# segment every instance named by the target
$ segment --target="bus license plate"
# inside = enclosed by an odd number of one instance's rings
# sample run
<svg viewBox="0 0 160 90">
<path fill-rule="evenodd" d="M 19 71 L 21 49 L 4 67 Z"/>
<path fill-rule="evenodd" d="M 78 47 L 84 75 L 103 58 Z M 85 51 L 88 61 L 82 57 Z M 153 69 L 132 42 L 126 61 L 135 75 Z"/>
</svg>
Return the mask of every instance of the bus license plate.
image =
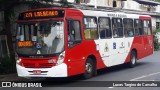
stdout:
<svg viewBox="0 0 160 90">
<path fill-rule="evenodd" d="M 33 70 L 33 74 L 41 74 L 41 70 Z"/>
</svg>

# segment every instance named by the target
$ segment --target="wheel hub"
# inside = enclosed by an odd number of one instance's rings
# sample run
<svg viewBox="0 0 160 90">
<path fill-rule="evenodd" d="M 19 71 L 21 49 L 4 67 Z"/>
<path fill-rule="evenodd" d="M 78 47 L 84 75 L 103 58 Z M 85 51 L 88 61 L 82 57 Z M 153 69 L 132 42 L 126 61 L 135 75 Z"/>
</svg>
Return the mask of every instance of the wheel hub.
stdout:
<svg viewBox="0 0 160 90">
<path fill-rule="evenodd" d="M 92 65 L 90 63 L 86 63 L 86 65 L 85 69 L 87 73 L 91 73 L 92 71 Z"/>
<path fill-rule="evenodd" d="M 136 60 L 135 56 L 132 56 L 132 64 L 135 64 Z"/>
</svg>

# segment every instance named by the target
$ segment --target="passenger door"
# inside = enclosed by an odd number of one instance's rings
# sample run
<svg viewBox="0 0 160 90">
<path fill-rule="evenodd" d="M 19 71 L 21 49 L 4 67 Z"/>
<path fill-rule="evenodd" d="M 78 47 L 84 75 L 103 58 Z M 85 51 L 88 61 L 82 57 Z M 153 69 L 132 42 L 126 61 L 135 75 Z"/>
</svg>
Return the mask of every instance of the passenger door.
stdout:
<svg viewBox="0 0 160 90">
<path fill-rule="evenodd" d="M 84 65 L 84 61 L 85 57 L 84 59 L 85 55 L 82 53 L 84 53 L 83 50 L 84 45 L 81 43 L 83 43 L 82 38 L 82 32 L 81 34 L 82 29 L 81 31 L 82 27 L 81 29 L 82 23 L 82 17 L 78 16 L 74 16 L 68 19 L 67 20 L 67 26 L 68 28 L 66 32 L 67 34 L 66 33 L 67 39 L 65 40 L 69 43 L 66 43 L 69 45 L 65 45 L 68 47 L 66 51 L 67 55 L 66 53 L 67 56 L 66 56 L 68 63 L 69 75 L 83 73 L 84 67 L 83 69 Z"/>
<path fill-rule="evenodd" d="M 133 19 L 129 18 L 124 18 L 123 20 L 124 28 L 125 42 L 125 53 L 127 57 L 130 53 L 129 53 L 131 49 L 131 47 L 134 43 L 133 39 L 134 41 L 134 32 L 133 23 Z"/>
<path fill-rule="evenodd" d="M 111 22 L 110 18 L 106 17 L 99 17 L 98 20 L 99 26 L 98 24 L 99 28 L 99 33 L 100 37 L 97 41 L 99 49 L 99 52 L 104 63 L 108 68 L 110 65 L 109 63 L 111 62 L 111 58 L 110 60 L 111 56 L 111 54 L 112 42 L 113 44 L 112 39 L 112 35 L 111 26 Z"/>
<path fill-rule="evenodd" d="M 149 20 L 143 20 L 143 24 L 144 36 L 143 38 L 144 42 L 145 55 L 149 55 L 153 53 L 153 38 L 151 28 L 151 21 Z"/>
<path fill-rule="evenodd" d="M 112 28 L 113 36 L 111 44 L 112 43 L 111 47 L 112 45 L 111 52 L 111 56 L 112 54 L 111 59 L 110 66 L 111 64 L 111 66 L 120 64 L 124 63 L 125 58 L 124 53 L 125 47 L 124 34 L 123 27 L 123 23 L 121 18 L 112 18 Z"/>
</svg>

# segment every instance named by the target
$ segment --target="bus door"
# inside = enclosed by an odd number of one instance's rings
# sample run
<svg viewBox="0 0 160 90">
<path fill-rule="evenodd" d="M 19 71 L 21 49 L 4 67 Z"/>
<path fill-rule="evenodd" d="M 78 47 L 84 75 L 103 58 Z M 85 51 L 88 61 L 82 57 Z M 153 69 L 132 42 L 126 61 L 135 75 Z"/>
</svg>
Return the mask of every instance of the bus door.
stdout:
<svg viewBox="0 0 160 90">
<path fill-rule="evenodd" d="M 123 35 L 124 37 L 123 33 L 124 35 L 123 30 L 123 23 L 121 18 L 112 18 L 112 30 L 113 34 L 112 45 L 111 52 L 112 56 L 111 59 L 112 61 L 110 63 L 111 67 L 113 65 L 121 64 L 124 63 L 125 58 L 124 54 L 125 46 L 124 38 Z"/>
<path fill-rule="evenodd" d="M 67 18 L 67 32 L 66 30 L 67 34 L 68 38 L 67 37 L 68 45 L 65 46 L 68 46 L 67 52 L 65 53 L 67 53 L 68 65 L 69 69 L 70 69 L 68 73 L 69 73 L 69 75 L 82 73 L 84 69 L 81 67 L 84 67 L 83 62 L 83 61 L 86 61 L 82 59 L 86 59 L 84 58 L 83 49 L 84 45 L 82 43 L 82 38 L 81 34 L 82 36 L 81 31 L 83 30 L 81 30 L 82 28 L 81 27 L 82 17 L 78 16 L 74 16 L 71 18 Z"/>
<path fill-rule="evenodd" d="M 144 44 L 144 48 L 145 52 L 144 50 L 145 54 L 145 55 L 149 55 L 153 53 L 153 39 L 151 29 L 151 21 L 149 20 L 143 20 L 143 26 L 144 34 L 143 38 Z"/>
<path fill-rule="evenodd" d="M 144 47 L 143 34 L 143 24 L 141 19 L 134 19 L 134 31 L 135 29 L 134 33 L 135 31 L 134 37 L 135 35 L 134 40 L 135 40 L 134 43 L 136 46 L 137 52 L 138 50 L 138 55 L 137 59 L 143 58 L 145 56 L 144 53 Z"/>
<path fill-rule="evenodd" d="M 111 54 L 112 42 L 113 44 L 112 39 L 112 35 L 111 26 L 111 22 L 110 18 L 104 17 L 99 17 L 98 20 L 99 26 L 98 24 L 99 28 L 99 35 L 100 39 L 96 40 L 98 44 L 99 50 L 99 52 L 103 61 L 108 68 L 110 66 L 111 58 Z"/>
<path fill-rule="evenodd" d="M 124 28 L 125 42 L 125 53 L 127 57 L 131 49 L 132 44 L 133 46 L 134 34 L 134 29 L 133 25 L 134 23 L 133 19 L 129 18 L 124 18 L 123 20 Z M 135 23 L 135 25 L 136 25 L 136 24 Z"/>
</svg>

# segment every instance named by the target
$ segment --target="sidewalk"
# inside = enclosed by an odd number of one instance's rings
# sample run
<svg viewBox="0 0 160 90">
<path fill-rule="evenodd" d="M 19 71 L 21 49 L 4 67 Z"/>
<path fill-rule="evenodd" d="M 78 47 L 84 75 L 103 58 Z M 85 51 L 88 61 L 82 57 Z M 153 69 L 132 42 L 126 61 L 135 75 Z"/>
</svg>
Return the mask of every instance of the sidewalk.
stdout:
<svg viewBox="0 0 160 90">
<path fill-rule="evenodd" d="M 0 81 L 18 81 L 22 79 L 24 79 L 19 77 L 18 77 L 17 73 L 11 73 L 13 74 L 8 74 L 0 75 Z"/>
</svg>

